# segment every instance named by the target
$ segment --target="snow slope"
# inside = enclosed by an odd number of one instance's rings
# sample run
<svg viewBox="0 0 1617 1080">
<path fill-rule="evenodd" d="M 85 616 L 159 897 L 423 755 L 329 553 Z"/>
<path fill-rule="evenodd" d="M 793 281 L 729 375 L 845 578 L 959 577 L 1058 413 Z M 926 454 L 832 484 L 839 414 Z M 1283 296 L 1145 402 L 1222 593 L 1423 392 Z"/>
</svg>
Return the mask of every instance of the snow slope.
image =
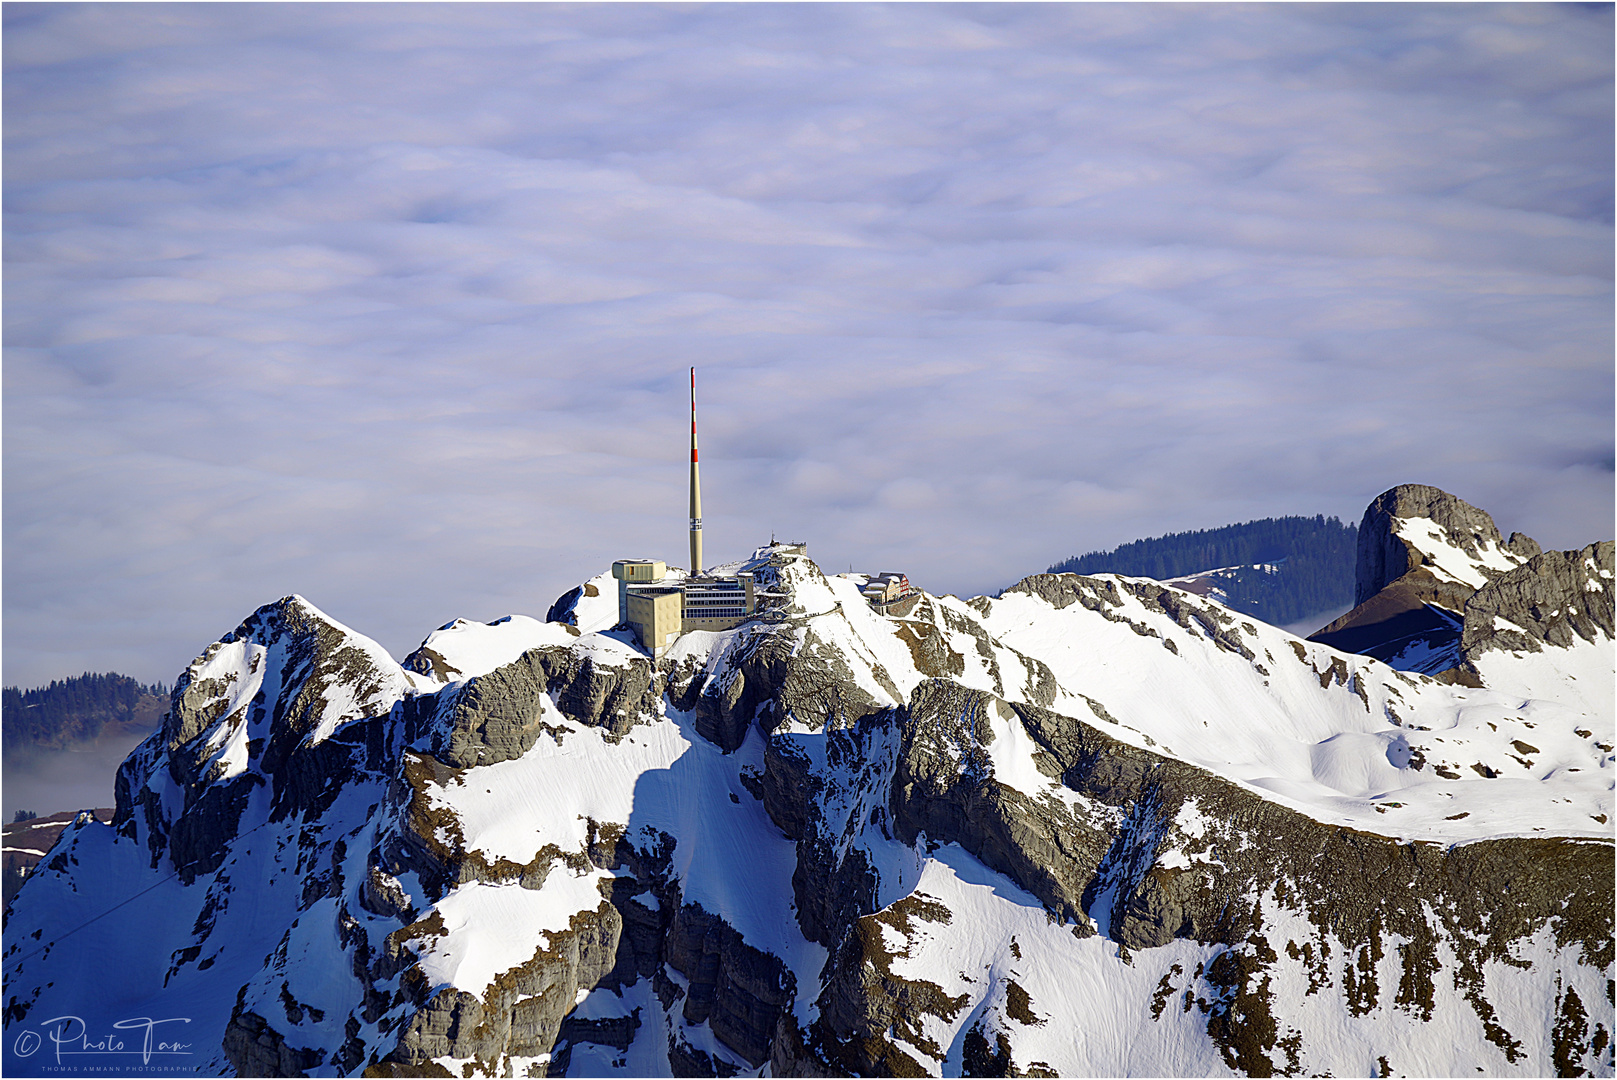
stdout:
<svg viewBox="0 0 1617 1080">
<path fill-rule="evenodd" d="M 123 767 L 115 823 L 77 822 L 30 877 L 11 907 L 5 942 L 5 1071 L 17 1075 L 44 1066 L 54 1017 L 77 1016 L 93 1032 L 132 1016 L 171 1018 L 192 1037 L 160 1063 L 212 1075 L 341 1075 L 438 1065 L 455 1075 L 760 1075 L 785 1072 L 1217 1075 L 1277 1071 L 1527 1075 L 1577 1068 L 1613 1075 L 1609 1020 L 1613 727 L 1611 641 L 1487 656 L 1484 689 L 1444 684 L 1242 619 L 1211 600 L 1144 579 L 1040 575 L 994 599 L 920 595 L 882 615 L 862 599 L 859 575 L 827 577 L 804 556 L 764 548 L 753 562 L 782 605 L 731 632 L 684 634 L 658 663 L 602 624 L 606 588 L 574 605 L 577 626 L 513 616 L 485 625 L 458 620 L 432 633 L 403 666 L 297 597 L 266 607 L 200 657 L 180 680 L 170 717 Z"/>
<path fill-rule="evenodd" d="M 1482 534 L 1461 538 L 1455 537 L 1439 523 L 1426 517 L 1393 518 L 1393 531 L 1423 557 L 1421 564 L 1442 580 L 1459 583 L 1474 590 L 1486 585 L 1491 578 L 1488 571 L 1502 573 L 1528 562 L 1527 557 L 1511 551 Z M 1474 549 L 1474 554 L 1466 549 L 1467 545 Z"/>
<path fill-rule="evenodd" d="M 1555 678 L 1547 660 L 1501 665 L 1512 673 L 1502 691 L 1447 685 L 1396 670 L 1368 657 L 1339 653 L 1254 620 L 1241 620 L 1203 598 L 1178 593 L 1178 603 L 1216 625 L 1221 620 L 1253 656 L 1211 647 L 1202 622 L 1185 626 L 1130 591 L 1129 580 L 1106 575 L 1090 580 L 1117 584 L 1094 592 L 1117 600 L 1106 620 L 1076 602 L 1058 610 L 1039 596 L 1011 591 L 990 603 L 984 625 L 996 639 L 1049 665 L 1067 696 L 1058 711 L 1088 711 L 1084 697 L 1100 703 L 1112 720 L 1094 719 L 1118 736 L 1226 776 L 1317 820 L 1403 838 L 1452 842 L 1494 836 L 1531 834 L 1609 836 L 1612 813 L 1611 701 Z M 1576 653 L 1590 683 L 1611 685 L 1613 650 L 1609 642 Z M 1155 583 L 1135 578 L 1133 588 L 1155 593 Z M 1172 675 L 1149 676 L 1151 668 L 1172 668 Z M 1517 741 L 1536 747 L 1525 756 Z"/>
</svg>

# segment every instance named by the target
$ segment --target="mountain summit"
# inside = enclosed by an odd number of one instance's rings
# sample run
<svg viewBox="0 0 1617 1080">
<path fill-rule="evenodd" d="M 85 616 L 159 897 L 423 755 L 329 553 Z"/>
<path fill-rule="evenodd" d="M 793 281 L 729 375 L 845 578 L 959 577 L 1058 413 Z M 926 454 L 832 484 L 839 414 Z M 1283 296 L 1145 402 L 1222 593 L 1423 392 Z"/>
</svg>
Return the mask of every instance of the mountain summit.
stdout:
<svg viewBox="0 0 1617 1080">
<path fill-rule="evenodd" d="M 749 565 L 770 605 L 729 631 L 684 631 L 655 660 L 620 626 L 608 574 L 574 589 L 543 622 L 524 617 L 444 625 L 402 663 L 297 596 L 266 605 L 182 673 L 163 724 L 122 766 L 112 824 L 79 817 L 13 899 L 5 947 L 5 1070 L 28 1073 L 60 1048 L 68 1017 L 91 1039 L 139 1016 L 185 1034 L 149 1060 L 177 1071 L 248 1075 L 981 1075 L 1612 1072 L 1612 545 L 1577 563 L 1473 539 L 1484 573 L 1463 610 L 1478 687 L 1434 679 L 1244 619 L 1213 601 L 1144 578 L 1036 574 L 994 599 L 915 594 L 876 610 L 859 574 L 827 576 L 798 549 L 760 548 Z M 1580 582 L 1576 616 L 1560 608 L 1538 580 Z M 1408 543 L 1448 575 L 1450 554 Z"/>
<path fill-rule="evenodd" d="M 1514 532 L 1507 542 L 1487 513 L 1440 489 L 1425 485 L 1399 485 L 1378 496 L 1367 509 L 1360 527 L 1356 571 L 1356 604 L 1363 603 L 1403 576 L 1423 568 L 1427 577 L 1438 583 L 1434 590 L 1440 595 L 1464 598 L 1488 581 L 1541 553 L 1539 545 L 1529 537 Z"/>
<path fill-rule="evenodd" d="M 1599 696 L 1599 672 L 1610 666 L 1607 646 L 1614 633 L 1610 598 L 1614 543 L 1605 540 L 1578 551 L 1544 552 L 1533 539 L 1515 532 L 1506 541 L 1488 514 L 1435 487 L 1403 484 L 1380 495 L 1367 510 L 1359 530 L 1356 571 L 1356 607 L 1310 637 L 1313 641 L 1376 657 L 1401 670 L 1415 671 L 1475 687 L 1515 685 L 1525 676 L 1536 685 L 1562 684 L 1563 692 L 1576 689 L 1580 667 L 1594 665 L 1582 687 Z M 1503 666 L 1488 653 L 1511 653 L 1516 659 Z M 1526 654 L 1540 654 L 1535 662 L 1520 663 Z M 1493 678 L 1484 678 L 1483 667 L 1493 667 Z"/>
</svg>

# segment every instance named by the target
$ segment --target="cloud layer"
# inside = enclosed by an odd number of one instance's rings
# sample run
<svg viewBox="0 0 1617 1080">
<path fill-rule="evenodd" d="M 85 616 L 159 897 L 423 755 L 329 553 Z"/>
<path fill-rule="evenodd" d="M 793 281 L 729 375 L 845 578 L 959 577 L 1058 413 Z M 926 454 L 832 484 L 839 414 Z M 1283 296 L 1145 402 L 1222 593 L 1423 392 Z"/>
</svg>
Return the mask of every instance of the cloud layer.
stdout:
<svg viewBox="0 0 1617 1080">
<path fill-rule="evenodd" d="M 685 368 L 699 367 L 708 554 L 738 558 L 771 534 L 805 538 L 827 569 L 902 569 L 932 591 L 989 592 L 1066 556 L 1152 534 L 1296 512 L 1357 517 L 1377 492 L 1406 480 L 1441 485 L 1554 547 L 1612 535 L 1612 10 L 1609 6 L 841 5 L 5 5 L 4 677 L 25 686 L 91 668 L 165 680 L 259 604 L 295 591 L 400 654 L 447 619 L 543 612 L 555 595 L 624 554 L 683 559 Z"/>
</svg>

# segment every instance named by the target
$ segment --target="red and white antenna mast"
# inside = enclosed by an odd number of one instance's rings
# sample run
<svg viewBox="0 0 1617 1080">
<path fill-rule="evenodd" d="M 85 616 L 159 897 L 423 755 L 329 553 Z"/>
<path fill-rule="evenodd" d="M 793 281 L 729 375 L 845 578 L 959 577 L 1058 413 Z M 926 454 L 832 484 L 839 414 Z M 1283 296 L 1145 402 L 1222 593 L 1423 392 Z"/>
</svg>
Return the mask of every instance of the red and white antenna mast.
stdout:
<svg viewBox="0 0 1617 1080">
<path fill-rule="evenodd" d="M 691 371 L 691 450 L 690 473 L 690 563 L 692 575 L 699 574 L 702 568 L 702 530 L 696 421 L 695 370 L 692 366 Z"/>
</svg>

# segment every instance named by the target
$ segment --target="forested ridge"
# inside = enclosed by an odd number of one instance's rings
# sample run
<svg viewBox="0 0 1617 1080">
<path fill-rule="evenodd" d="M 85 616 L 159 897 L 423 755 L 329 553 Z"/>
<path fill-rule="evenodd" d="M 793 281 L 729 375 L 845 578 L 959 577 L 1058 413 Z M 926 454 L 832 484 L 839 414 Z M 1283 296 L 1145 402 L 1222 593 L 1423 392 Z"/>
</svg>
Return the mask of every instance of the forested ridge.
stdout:
<svg viewBox="0 0 1617 1080">
<path fill-rule="evenodd" d="M 1091 552 L 1050 566 L 1049 573 L 1114 573 L 1165 580 L 1231 567 L 1238 568 L 1220 577 L 1214 585 L 1226 595 L 1218 597 L 1229 606 L 1279 625 L 1353 605 L 1357 527 L 1343 524 L 1337 517 L 1316 516 L 1275 518 L 1133 541 L 1108 552 Z"/>
<path fill-rule="evenodd" d="M 72 743 L 94 740 L 107 724 L 128 722 L 154 724 L 166 708 L 170 689 L 161 683 L 147 686 L 119 673 L 85 673 L 80 676 L 52 681 L 48 686 L 24 691 L 12 686 L 0 689 L 0 733 L 7 751 L 29 746 L 58 749 Z"/>
</svg>

